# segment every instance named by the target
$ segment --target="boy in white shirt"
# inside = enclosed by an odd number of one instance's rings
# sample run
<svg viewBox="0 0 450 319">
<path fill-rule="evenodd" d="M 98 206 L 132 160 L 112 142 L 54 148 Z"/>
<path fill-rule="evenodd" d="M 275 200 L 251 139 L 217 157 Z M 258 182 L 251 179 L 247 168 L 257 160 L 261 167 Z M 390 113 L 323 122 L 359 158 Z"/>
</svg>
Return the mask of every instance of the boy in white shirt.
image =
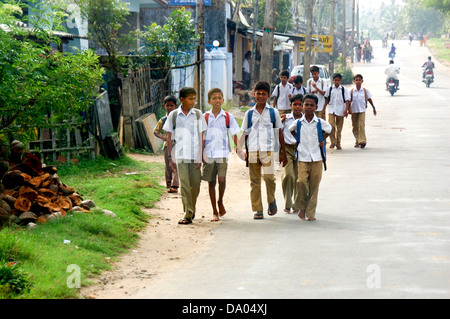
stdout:
<svg viewBox="0 0 450 319">
<path fill-rule="evenodd" d="M 263 219 L 263 207 L 261 193 L 261 169 L 266 187 L 268 206 L 269 204 L 268 214 L 272 216 L 277 213 L 277 207 L 275 197 L 275 190 L 276 186 L 274 173 L 275 153 L 278 152 L 278 142 L 281 147 L 280 158 L 280 162 L 286 165 L 286 158 L 284 140 L 282 129 L 283 128 L 278 110 L 266 103 L 270 96 L 270 84 L 266 82 L 257 82 L 254 87 L 256 103 L 254 107 L 245 113 L 241 129 L 244 133 L 242 134 L 241 139 L 245 138 L 245 142 L 247 151 L 245 157 L 248 163 L 251 189 L 250 194 L 252 209 L 254 213 L 253 219 Z"/>
<path fill-rule="evenodd" d="M 294 77 L 293 83 L 293 87 L 291 92 L 290 93 L 289 98 L 291 98 L 295 95 L 300 94 L 304 96 L 307 92 L 306 93 L 306 88 L 302 85 L 303 81 L 303 80 L 302 76 L 298 75 Z M 292 101 L 291 102 L 292 104 Z"/>
<path fill-rule="evenodd" d="M 332 126 L 324 120 L 317 117 L 314 113 L 317 108 L 318 99 L 315 95 L 309 94 L 304 97 L 303 104 L 304 116 L 292 123 L 288 130 L 297 136 L 297 131 L 300 126 L 300 138 L 297 149 L 298 155 L 298 160 L 297 164 L 298 170 L 298 181 L 299 185 L 298 194 L 300 198 L 300 210 L 298 214 L 300 219 L 305 220 L 305 217 L 312 221 L 316 220 L 315 215 L 317 204 L 319 185 L 321 180 L 323 159 L 321 149 L 324 145 L 324 141 L 332 130 Z M 320 121 L 320 126 L 317 125 Z M 319 136 L 319 129 L 321 134 Z"/>
<path fill-rule="evenodd" d="M 363 82 L 363 77 L 360 73 L 354 76 L 354 81 L 356 88 L 351 90 L 351 105 L 352 131 L 354 136 L 356 140 L 355 148 L 365 148 L 367 141 L 365 130 L 365 116 L 367 105 L 367 101 L 372 105 L 373 111 L 374 116 L 376 116 L 376 110 L 372 100 L 372 95 L 368 89 L 361 87 Z"/>
<path fill-rule="evenodd" d="M 297 171 L 296 159 L 295 154 L 297 145 L 295 136 L 290 133 L 289 128 L 291 124 L 302 117 L 303 107 L 303 94 L 297 94 L 291 97 L 291 113 L 285 115 L 281 115 L 281 120 L 283 124 L 283 133 L 285 144 L 287 163 L 282 174 L 282 187 L 285 203 L 285 207 L 284 211 L 289 214 L 293 208 L 292 212 L 297 214 L 300 209 L 298 205 L 298 194 Z"/>
<path fill-rule="evenodd" d="M 168 134 L 167 138 L 170 163 L 171 167 L 178 172 L 180 185 L 180 190 L 185 216 L 177 223 L 182 224 L 190 224 L 195 217 L 196 203 L 200 191 L 201 177 L 201 170 L 204 132 L 207 126 L 206 122 L 200 110 L 194 108 L 196 101 L 196 89 L 189 87 L 185 87 L 180 90 L 179 95 L 181 106 L 169 114 L 163 128 Z"/>
<path fill-rule="evenodd" d="M 320 69 L 316 66 L 312 66 L 310 70 L 312 77 L 311 79 L 308 79 L 306 87 L 308 93 L 313 93 L 318 99 L 318 107 L 315 112 L 316 116 L 325 120 L 326 120 L 324 111 L 323 113 L 325 102 L 325 98 L 324 96 L 328 88 L 327 82 L 323 79 L 319 78 L 320 73 Z"/>
<path fill-rule="evenodd" d="M 241 131 L 233 114 L 227 112 L 222 109 L 222 104 L 224 103 L 223 92 L 218 88 L 213 88 L 208 93 L 208 102 L 213 108 L 204 114 L 205 119 L 207 123 L 207 127 L 204 144 L 204 158 L 202 179 L 208 182 L 209 186 L 209 194 L 213 210 L 213 217 L 212 222 L 219 221 L 219 216 L 221 217 L 227 213 L 223 204 L 223 200 L 226 184 L 226 176 L 228 164 L 228 154 L 230 150 L 230 143 L 228 134 L 228 130 L 233 138 L 238 153 L 238 147 L 237 134 Z M 219 195 L 216 207 L 216 193 L 215 189 L 216 183 L 216 176 L 219 186 Z"/>
<path fill-rule="evenodd" d="M 281 81 L 274 89 L 271 96 L 274 98 L 273 103 L 273 107 L 279 110 L 279 114 L 287 114 L 291 112 L 290 105 L 290 95 L 294 86 L 288 82 L 289 75 L 289 71 L 283 70 L 280 74 L 280 79 Z"/>
<path fill-rule="evenodd" d="M 349 93 L 347 89 L 341 85 L 342 75 L 338 73 L 333 75 L 333 81 L 334 85 L 331 86 L 329 90 L 326 91 L 325 96 L 325 103 L 324 108 L 322 111 L 323 118 L 325 115 L 325 110 L 327 105 L 329 105 L 329 113 L 328 120 L 329 124 L 333 127 L 330 137 L 331 142 L 330 147 L 331 149 L 335 147 L 339 150 L 342 150 L 341 143 L 341 134 L 344 121 L 344 116 L 347 117 L 350 111 L 349 108 L 350 98 Z"/>
</svg>

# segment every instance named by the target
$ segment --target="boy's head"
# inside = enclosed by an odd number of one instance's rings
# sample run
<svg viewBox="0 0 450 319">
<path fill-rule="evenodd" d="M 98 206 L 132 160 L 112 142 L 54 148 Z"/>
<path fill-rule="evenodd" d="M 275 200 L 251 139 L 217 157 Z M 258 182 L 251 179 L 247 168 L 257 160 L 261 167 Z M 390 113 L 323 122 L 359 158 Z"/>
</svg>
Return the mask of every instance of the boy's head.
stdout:
<svg viewBox="0 0 450 319">
<path fill-rule="evenodd" d="M 314 80 L 316 81 L 319 77 L 320 71 L 319 67 L 316 66 L 312 66 L 310 69 L 311 74 Z"/>
<path fill-rule="evenodd" d="M 342 75 L 339 73 L 335 73 L 334 75 L 333 73 L 332 79 L 333 77 L 333 81 L 337 88 L 339 86 L 342 80 Z"/>
<path fill-rule="evenodd" d="M 270 85 L 269 83 L 264 81 L 259 81 L 261 82 L 257 82 L 254 87 L 254 91 L 257 104 L 258 103 L 266 103 L 267 100 L 270 96 Z"/>
<path fill-rule="evenodd" d="M 303 106 L 305 114 L 305 115 L 309 115 L 314 114 L 314 111 L 316 111 L 318 104 L 318 99 L 316 95 L 312 94 L 306 94 L 303 99 Z"/>
<path fill-rule="evenodd" d="M 193 108 L 195 104 L 196 100 L 196 97 L 197 93 L 195 89 L 191 87 L 182 87 L 184 88 L 180 89 L 179 94 L 180 101 L 184 107 L 191 108 Z"/>
<path fill-rule="evenodd" d="M 289 71 L 285 70 L 283 70 L 280 74 L 280 79 L 283 84 L 284 84 L 288 81 L 289 75 Z"/>
<path fill-rule="evenodd" d="M 177 107 L 177 100 L 175 96 L 166 96 L 163 101 L 164 103 L 164 107 L 166 111 L 167 115 L 168 114 L 172 111 Z"/>
<path fill-rule="evenodd" d="M 303 95 L 301 94 L 297 94 L 293 96 L 290 99 L 291 104 L 290 105 L 293 113 L 296 117 L 301 116 L 301 114 L 303 110 Z"/>
<path fill-rule="evenodd" d="M 303 83 L 303 79 L 302 76 L 299 75 L 295 76 L 295 77 L 293 81 L 293 83 L 297 88 L 301 87 L 302 83 Z"/>
<path fill-rule="evenodd" d="M 221 107 L 224 101 L 223 94 L 222 90 L 218 88 L 213 88 L 208 91 L 208 102 L 213 108 L 217 107 Z"/>
<path fill-rule="evenodd" d="M 357 87 L 360 87 L 363 82 L 363 76 L 360 74 L 358 74 L 354 76 L 354 80 L 353 81 Z"/>
</svg>

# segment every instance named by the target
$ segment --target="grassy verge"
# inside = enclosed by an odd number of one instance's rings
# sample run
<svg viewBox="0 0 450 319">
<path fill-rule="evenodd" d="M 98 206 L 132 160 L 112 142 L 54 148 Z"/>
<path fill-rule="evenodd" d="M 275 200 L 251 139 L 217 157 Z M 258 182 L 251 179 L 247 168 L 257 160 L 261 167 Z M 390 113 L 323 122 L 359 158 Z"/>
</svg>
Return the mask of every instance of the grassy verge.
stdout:
<svg viewBox="0 0 450 319">
<path fill-rule="evenodd" d="M 10 288 L 17 280 L 16 278 L 0 281 L 0 298 L 25 298 L 44 299 L 79 298 L 78 289 L 73 287 L 77 285 L 79 277 L 82 286 L 89 284 L 88 278 L 110 268 L 110 262 L 115 260 L 118 256 L 133 247 L 138 238 L 137 231 L 142 230 L 147 223 L 150 217 L 142 211 L 142 207 L 151 207 L 160 197 L 164 189 L 158 182 L 163 175 L 164 168 L 163 164 L 153 164 L 137 162 L 125 156 L 118 160 L 100 159 L 93 162 L 83 162 L 77 165 L 63 166 L 59 167 L 58 173 L 65 184 L 76 189 L 84 199 L 92 199 L 98 207 L 113 211 L 118 217 L 104 216 L 100 210 L 94 210 L 89 213 L 81 213 L 69 214 L 64 218 L 50 221 L 31 230 L 20 227 L 6 227 L 0 231 L 0 270 L 8 268 L 8 264 L 15 263 L 16 273 L 20 272 L 30 286 L 19 294 L 12 294 Z"/>
<path fill-rule="evenodd" d="M 427 41 L 427 45 L 437 59 L 446 63 L 446 65 L 450 65 L 450 48 L 446 48 L 446 43 L 450 43 L 450 39 L 437 38 L 433 38 L 428 40 Z"/>
</svg>

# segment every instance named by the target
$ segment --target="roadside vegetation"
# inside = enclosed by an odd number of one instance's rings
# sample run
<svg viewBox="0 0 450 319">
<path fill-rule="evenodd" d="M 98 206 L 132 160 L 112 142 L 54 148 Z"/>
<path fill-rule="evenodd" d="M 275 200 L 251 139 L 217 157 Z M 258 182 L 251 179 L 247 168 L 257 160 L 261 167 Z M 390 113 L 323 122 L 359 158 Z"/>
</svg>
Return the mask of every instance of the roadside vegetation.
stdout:
<svg viewBox="0 0 450 319">
<path fill-rule="evenodd" d="M 446 45 L 447 43 L 450 44 L 450 39 L 446 38 L 432 38 L 427 41 L 427 45 L 435 57 L 442 62 L 446 63 L 448 67 L 450 64 L 450 48 L 447 48 Z"/>
<path fill-rule="evenodd" d="M 136 162 L 126 155 L 117 160 L 101 159 L 58 167 L 58 172 L 63 182 L 73 187 L 86 199 L 92 199 L 97 207 L 114 212 L 118 217 L 104 215 L 100 209 L 94 209 L 89 213 L 68 213 L 67 217 L 51 220 L 32 229 L 15 226 L 4 227 L 0 232 L 0 299 L 50 299 L 79 298 L 79 286 L 89 285 L 89 279 L 111 268 L 111 263 L 137 243 L 139 231 L 145 227 L 151 217 L 143 209 L 152 207 L 159 199 L 165 188 L 158 184 L 164 173 L 164 164 Z"/>
</svg>

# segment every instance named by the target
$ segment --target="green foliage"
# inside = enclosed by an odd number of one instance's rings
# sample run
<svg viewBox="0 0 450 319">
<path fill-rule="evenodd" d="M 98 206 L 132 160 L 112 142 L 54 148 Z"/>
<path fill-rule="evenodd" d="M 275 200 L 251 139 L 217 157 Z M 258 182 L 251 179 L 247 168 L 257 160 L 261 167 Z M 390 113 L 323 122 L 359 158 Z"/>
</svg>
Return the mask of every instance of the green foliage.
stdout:
<svg viewBox="0 0 450 319">
<path fill-rule="evenodd" d="M 9 297 L 13 297 L 29 291 L 31 285 L 28 281 L 27 276 L 17 267 L 16 263 L 12 262 L 7 263 L 1 260 L 0 261 L 0 296 Z"/>
<path fill-rule="evenodd" d="M 431 8 L 437 9 L 443 13 L 448 15 L 450 12 L 450 0 L 422 0 L 424 6 Z"/>
<path fill-rule="evenodd" d="M 196 33 L 195 26 L 191 18 L 191 14 L 185 10 L 185 7 L 172 12 L 163 26 L 154 23 L 150 26 L 146 26 L 146 31 L 137 31 L 137 35 L 141 38 L 143 47 L 139 52 L 142 55 L 147 57 L 153 62 L 159 61 L 163 66 L 168 67 L 175 65 L 180 65 L 187 64 L 194 53 L 199 36 Z"/>
<path fill-rule="evenodd" d="M 443 13 L 434 8 L 425 6 L 424 5 L 422 0 L 406 0 L 404 5 L 400 11 L 398 27 L 398 34 L 405 35 L 410 32 L 417 33 L 424 33 L 435 34 L 444 32 L 445 18 Z"/>
<path fill-rule="evenodd" d="M 18 138 L 25 142 L 32 138 L 33 132 L 31 128 L 42 127 L 48 127 L 52 121 L 72 120 L 72 117 L 78 115 L 89 107 L 97 93 L 102 80 L 103 69 L 99 67 L 97 58 L 90 50 L 76 54 L 65 54 L 51 49 L 50 43 L 59 41 L 52 36 L 51 32 L 35 27 L 31 30 L 16 26 L 18 21 L 14 14 L 18 14 L 19 6 L 0 4 L 0 17 L 5 18 L 5 24 L 9 32 L 0 29 L 0 137 L 6 133 L 16 133 Z"/>
<path fill-rule="evenodd" d="M 292 16 L 293 18 L 292 4 L 293 0 L 276 0 L 275 15 L 275 30 L 278 32 L 285 33 L 291 30 L 293 26 L 293 21 Z M 260 29 L 264 28 L 264 18 L 265 6 L 266 0 L 260 0 L 258 3 L 258 12 L 259 10 L 258 19 L 258 26 Z"/>
<path fill-rule="evenodd" d="M 353 82 L 354 75 L 351 68 L 347 68 L 341 69 L 343 68 L 339 68 L 335 70 L 335 73 L 340 73 L 342 76 L 342 82 L 340 82 L 344 85 L 352 84 Z"/>
</svg>

